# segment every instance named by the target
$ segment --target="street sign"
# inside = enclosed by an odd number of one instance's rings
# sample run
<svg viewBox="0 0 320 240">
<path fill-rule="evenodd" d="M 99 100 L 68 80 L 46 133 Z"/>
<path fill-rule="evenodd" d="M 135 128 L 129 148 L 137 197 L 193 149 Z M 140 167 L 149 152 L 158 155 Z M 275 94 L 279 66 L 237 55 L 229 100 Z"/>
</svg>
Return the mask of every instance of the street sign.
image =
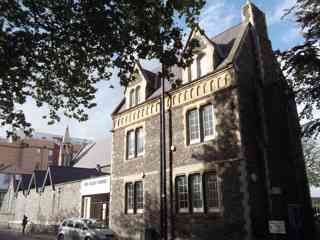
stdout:
<svg viewBox="0 0 320 240">
<path fill-rule="evenodd" d="M 269 222 L 269 232 L 272 234 L 286 234 L 285 221 L 277 220 L 272 220 L 270 221 Z"/>
</svg>

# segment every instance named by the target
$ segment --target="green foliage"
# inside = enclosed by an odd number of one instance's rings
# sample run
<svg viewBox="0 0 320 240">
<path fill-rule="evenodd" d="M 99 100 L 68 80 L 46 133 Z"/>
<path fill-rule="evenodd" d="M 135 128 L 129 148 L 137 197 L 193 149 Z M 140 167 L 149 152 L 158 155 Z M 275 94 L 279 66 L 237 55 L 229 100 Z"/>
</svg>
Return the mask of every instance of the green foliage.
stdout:
<svg viewBox="0 0 320 240">
<path fill-rule="evenodd" d="M 309 137 L 320 132 L 320 118 L 315 116 L 313 112 L 320 110 L 320 7 L 319 0 L 297 0 L 297 1 L 293 8 L 288 10 L 287 15 L 293 15 L 303 34 L 304 39 L 303 43 L 283 52 L 277 51 L 277 53 L 281 62 L 282 69 L 287 79 L 289 84 L 295 92 L 297 102 L 303 108 L 300 114 L 300 118 L 308 121 L 304 128 L 304 134 Z"/>
<path fill-rule="evenodd" d="M 303 142 L 304 155 L 306 166 L 307 174 L 309 182 L 309 184 L 315 187 L 320 187 L 320 147 L 319 143 L 311 138 L 304 138 L 302 144 Z"/>
<path fill-rule="evenodd" d="M 59 1 L 45 0 L 1 0 L 0 5 L 0 122 L 1 126 L 10 125 L 16 128 L 23 128 L 26 133 L 30 132 L 32 126 L 26 121 L 23 111 L 17 111 L 15 106 L 26 102 L 27 97 L 34 99 L 39 107 L 45 105 L 49 107 L 49 116 L 42 116 L 51 124 L 59 120 L 59 112 L 63 112 L 66 116 L 83 121 L 89 119 L 86 110 L 95 106 L 94 100 L 96 89 L 95 85 L 98 81 L 110 79 L 113 68 L 118 68 L 121 84 L 126 85 L 128 81 L 128 75 L 133 70 L 136 58 L 145 59 L 158 59 L 166 66 L 177 64 L 182 67 L 190 63 L 192 56 L 192 48 L 183 49 L 184 27 L 194 28 L 197 24 L 197 18 L 204 3 L 204 0 L 63 0 Z"/>
</svg>

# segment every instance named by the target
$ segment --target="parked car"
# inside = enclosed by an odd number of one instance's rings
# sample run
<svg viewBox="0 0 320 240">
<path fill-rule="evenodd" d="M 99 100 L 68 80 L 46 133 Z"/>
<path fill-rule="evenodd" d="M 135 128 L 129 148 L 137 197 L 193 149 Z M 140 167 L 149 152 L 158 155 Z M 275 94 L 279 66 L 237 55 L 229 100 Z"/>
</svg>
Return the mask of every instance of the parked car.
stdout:
<svg viewBox="0 0 320 240">
<path fill-rule="evenodd" d="M 94 219 L 74 218 L 68 218 L 70 219 L 65 219 L 61 224 L 58 229 L 57 240 L 113 240 L 113 232 L 109 229 L 93 220 Z"/>
</svg>

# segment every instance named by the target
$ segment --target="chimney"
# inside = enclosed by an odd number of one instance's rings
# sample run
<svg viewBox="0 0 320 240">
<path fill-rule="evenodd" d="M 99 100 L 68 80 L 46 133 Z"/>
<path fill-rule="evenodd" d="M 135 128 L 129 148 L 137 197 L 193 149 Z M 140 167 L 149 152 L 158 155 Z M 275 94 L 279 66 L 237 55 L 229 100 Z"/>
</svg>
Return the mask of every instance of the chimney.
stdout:
<svg viewBox="0 0 320 240">
<path fill-rule="evenodd" d="M 256 55 L 259 65 L 261 75 L 260 77 L 263 84 L 269 84 L 274 82 L 278 80 L 277 72 L 278 70 L 278 65 L 273 53 L 271 41 L 269 39 L 267 30 L 266 19 L 265 15 L 259 8 L 249 1 L 242 7 L 242 17 L 244 22 L 250 23 L 252 31 L 252 35 L 254 38 L 256 50 Z"/>
<path fill-rule="evenodd" d="M 266 18 L 264 12 L 262 12 L 259 8 L 249 1 L 247 1 L 247 2 L 242 8 L 242 20 L 245 22 L 249 22 L 255 29 L 260 38 L 268 39 L 267 27 L 266 22 Z"/>
</svg>

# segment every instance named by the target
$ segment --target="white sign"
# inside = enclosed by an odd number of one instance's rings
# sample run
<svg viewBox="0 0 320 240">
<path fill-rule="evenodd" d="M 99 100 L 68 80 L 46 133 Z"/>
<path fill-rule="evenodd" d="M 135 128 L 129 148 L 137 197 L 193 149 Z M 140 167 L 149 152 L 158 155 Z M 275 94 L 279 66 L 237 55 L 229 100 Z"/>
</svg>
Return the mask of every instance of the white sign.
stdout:
<svg viewBox="0 0 320 240">
<path fill-rule="evenodd" d="M 99 177 L 85 180 L 81 181 L 81 185 L 80 192 L 82 196 L 89 195 L 99 194 L 108 193 L 110 192 L 110 176 L 102 176 L 104 177 Z"/>
<path fill-rule="evenodd" d="M 270 220 L 272 221 L 269 221 L 269 232 L 272 234 L 286 234 L 285 221 L 274 220 Z"/>
</svg>

